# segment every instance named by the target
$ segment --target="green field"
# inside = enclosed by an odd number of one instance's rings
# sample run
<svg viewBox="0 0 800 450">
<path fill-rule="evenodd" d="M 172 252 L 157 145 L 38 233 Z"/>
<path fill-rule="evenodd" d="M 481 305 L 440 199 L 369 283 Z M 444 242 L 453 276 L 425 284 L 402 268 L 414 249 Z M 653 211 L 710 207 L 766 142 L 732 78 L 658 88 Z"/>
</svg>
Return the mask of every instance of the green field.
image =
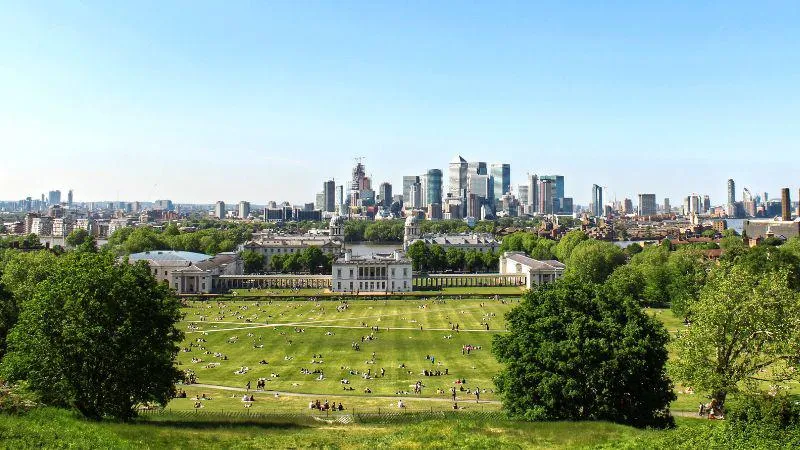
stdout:
<svg viewBox="0 0 800 450">
<path fill-rule="evenodd" d="M 452 406 L 451 387 L 457 387 L 457 401 L 475 403 L 476 397 L 466 390 L 480 389 L 483 407 L 498 408 L 491 377 L 501 368 L 490 352 L 492 335 L 505 329 L 504 314 L 516 300 L 462 300 L 458 301 L 374 300 L 352 300 L 344 311 L 339 301 L 226 301 L 190 302 L 184 310 L 186 319 L 179 325 L 187 336 L 178 357 L 181 369 L 194 371 L 200 384 L 244 389 L 249 380 L 254 391 L 258 379 L 265 379 L 266 390 L 297 394 L 313 394 L 327 398 L 336 395 L 347 405 L 386 407 L 397 403 L 393 398 L 404 398 L 409 408 L 448 408 Z M 202 403 L 209 408 L 230 408 L 237 403 L 212 401 Z M 257 395 L 282 408 L 289 403 L 288 399 Z M 189 403 L 189 399 L 177 399 L 169 406 L 184 410 Z M 413 394 L 416 381 L 423 382 L 420 394 Z M 304 398 L 290 407 L 307 406 L 309 399 Z M 227 391 L 220 395 L 231 399 L 238 391 Z M 437 376 L 425 376 L 425 370 L 441 373 Z M 461 350 L 468 345 L 474 348 L 468 352 Z M 250 369 L 241 375 L 242 367 Z"/>
</svg>

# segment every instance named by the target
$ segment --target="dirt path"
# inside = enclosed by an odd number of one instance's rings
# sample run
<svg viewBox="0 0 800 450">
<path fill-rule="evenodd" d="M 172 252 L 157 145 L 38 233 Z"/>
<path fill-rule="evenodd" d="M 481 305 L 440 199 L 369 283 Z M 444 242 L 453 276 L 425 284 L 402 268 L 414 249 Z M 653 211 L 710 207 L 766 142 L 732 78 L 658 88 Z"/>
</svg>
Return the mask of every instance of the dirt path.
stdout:
<svg viewBox="0 0 800 450">
<path fill-rule="evenodd" d="M 198 387 L 220 390 L 240 392 L 259 392 L 273 395 L 276 393 L 283 396 L 290 396 L 308 398 L 318 398 L 328 396 L 360 398 L 368 399 L 391 400 L 396 401 L 402 399 L 406 400 L 453 403 L 451 398 L 437 398 L 409 396 L 378 396 L 366 395 L 338 394 L 334 393 L 328 394 L 317 394 L 297 393 L 281 391 L 267 390 L 258 391 L 254 389 L 248 391 L 244 388 L 206 384 L 193 384 L 185 386 Z M 466 402 L 474 401 L 474 395 L 469 395 L 469 397 L 463 398 L 457 398 L 457 401 Z M 481 400 L 478 404 L 500 404 L 500 401 Z"/>
</svg>

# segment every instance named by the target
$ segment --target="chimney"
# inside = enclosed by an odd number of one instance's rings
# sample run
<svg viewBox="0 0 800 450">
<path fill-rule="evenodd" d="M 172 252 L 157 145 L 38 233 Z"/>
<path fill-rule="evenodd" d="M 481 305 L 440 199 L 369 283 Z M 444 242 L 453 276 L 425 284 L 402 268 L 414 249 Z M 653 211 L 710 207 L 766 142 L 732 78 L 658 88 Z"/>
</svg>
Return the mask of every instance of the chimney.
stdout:
<svg viewBox="0 0 800 450">
<path fill-rule="evenodd" d="M 344 260 L 345 262 L 349 262 L 351 261 L 352 253 L 352 249 L 346 249 L 345 252 L 344 256 Z"/>
<path fill-rule="evenodd" d="M 782 188 L 781 191 L 782 221 L 791 221 L 791 207 L 790 192 L 788 188 Z"/>
</svg>

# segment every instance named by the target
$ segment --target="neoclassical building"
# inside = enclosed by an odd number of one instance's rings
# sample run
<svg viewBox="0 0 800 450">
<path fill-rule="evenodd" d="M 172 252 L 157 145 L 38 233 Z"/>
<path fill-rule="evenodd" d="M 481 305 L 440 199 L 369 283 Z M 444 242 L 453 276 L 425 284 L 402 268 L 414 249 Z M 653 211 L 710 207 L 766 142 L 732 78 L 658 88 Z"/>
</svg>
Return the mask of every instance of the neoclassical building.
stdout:
<svg viewBox="0 0 800 450">
<path fill-rule="evenodd" d="M 310 247 L 314 246 L 319 248 L 325 254 L 338 256 L 344 247 L 344 218 L 340 216 L 333 216 L 329 223 L 328 234 L 278 235 L 270 232 L 254 235 L 253 239 L 243 245 L 242 249 L 255 251 L 265 256 L 265 265 L 269 267 L 271 256 L 291 254 L 301 252 Z"/>
<path fill-rule="evenodd" d="M 214 256 L 192 252 L 163 250 L 131 254 L 128 258 L 128 262 L 146 261 L 150 267 L 151 272 L 158 281 L 167 284 L 179 294 L 191 294 L 210 293 L 216 291 L 220 275 L 243 275 L 243 263 L 238 254 L 231 252 L 220 253 Z"/>
<path fill-rule="evenodd" d="M 556 260 L 550 260 L 540 261 L 529 257 L 522 252 L 504 252 L 499 261 L 499 271 L 501 275 L 524 275 L 526 278 L 526 288 L 531 289 L 538 285 L 551 283 L 559 278 L 563 275 L 565 268 L 564 264 Z"/>
<path fill-rule="evenodd" d="M 409 246 L 415 242 L 421 241 L 429 245 L 439 245 L 445 250 L 452 248 L 458 248 L 465 251 L 474 250 L 481 252 L 489 252 L 498 250 L 501 243 L 492 234 L 486 233 L 465 233 L 443 234 L 421 234 L 418 217 L 410 216 L 406 218 L 404 229 L 404 250 L 408 250 Z"/>
<path fill-rule="evenodd" d="M 336 292 L 412 292 L 412 263 L 402 252 L 396 251 L 390 254 L 375 254 L 371 256 L 354 256 L 351 250 L 346 250 L 343 255 L 339 257 L 333 262 L 332 268 L 331 291 Z"/>
</svg>

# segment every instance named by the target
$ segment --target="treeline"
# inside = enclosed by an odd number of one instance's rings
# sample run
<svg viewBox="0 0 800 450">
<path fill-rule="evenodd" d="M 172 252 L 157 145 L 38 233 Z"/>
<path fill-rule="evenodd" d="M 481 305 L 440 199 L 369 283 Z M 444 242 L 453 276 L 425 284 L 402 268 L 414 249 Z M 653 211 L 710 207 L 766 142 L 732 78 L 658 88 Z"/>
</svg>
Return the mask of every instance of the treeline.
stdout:
<svg viewBox="0 0 800 450">
<path fill-rule="evenodd" d="M 273 255 L 270 259 L 267 268 L 265 256 L 258 252 L 250 250 L 244 250 L 241 254 L 243 261 L 245 274 L 262 273 L 266 271 L 286 273 L 330 274 L 333 260 L 332 256 L 324 254 L 318 247 L 311 246 L 302 251 L 294 253 Z"/>
<path fill-rule="evenodd" d="M 449 248 L 445 251 L 443 247 L 436 245 L 428 245 L 420 240 L 410 245 L 406 253 L 411 260 L 413 270 L 423 272 L 443 272 L 447 271 L 460 272 L 494 272 L 498 271 L 499 255 L 494 252 L 482 252 L 475 250 L 464 250 L 457 248 Z"/>
<path fill-rule="evenodd" d="M 404 220 L 359 221 L 352 221 L 345 222 L 344 228 L 344 238 L 346 242 L 359 242 L 366 241 L 376 243 L 397 243 L 403 241 L 404 231 Z"/>
<path fill-rule="evenodd" d="M 181 232 L 175 224 L 168 225 L 163 231 L 148 227 L 128 227 L 117 230 L 110 236 L 107 244 L 108 248 L 117 254 L 128 254 L 146 251 L 163 250 L 179 250 L 203 253 L 212 255 L 222 252 L 234 251 L 238 246 L 251 238 L 253 230 L 252 226 L 244 224 L 228 224 L 223 227 L 199 229 L 191 232 Z"/>
</svg>

